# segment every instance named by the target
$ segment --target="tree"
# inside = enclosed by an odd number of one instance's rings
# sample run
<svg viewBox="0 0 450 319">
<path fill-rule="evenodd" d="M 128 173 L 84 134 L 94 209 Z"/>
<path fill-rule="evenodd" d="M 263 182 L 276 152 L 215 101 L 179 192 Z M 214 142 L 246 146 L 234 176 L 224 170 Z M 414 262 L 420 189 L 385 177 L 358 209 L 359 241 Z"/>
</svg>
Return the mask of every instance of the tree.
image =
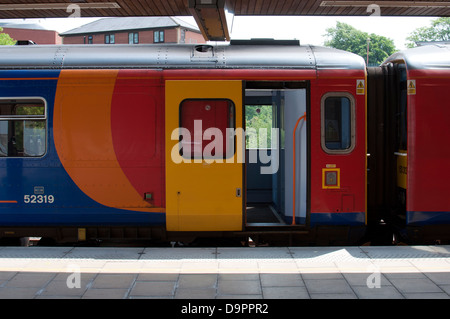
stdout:
<svg viewBox="0 0 450 319">
<path fill-rule="evenodd" d="M 358 30 L 350 25 L 342 22 L 337 22 L 336 28 L 328 28 L 325 36 L 329 38 L 329 40 L 325 41 L 325 45 L 331 47 L 351 52 L 363 57 L 365 61 L 367 58 L 367 53 L 368 39 L 370 39 L 369 48 L 369 64 L 371 65 L 375 64 L 378 65 L 384 61 L 388 57 L 396 51 L 395 45 L 393 40 L 376 34 L 371 34 Z"/>
<path fill-rule="evenodd" d="M 248 148 L 260 148 L 260 146 L 264 145 L 268 148 L 272 147 L 271 146 L 271 139 L 272 117 L 272 105 L 247 105 L 245 109 L 246 127 L 246 135 L 247 133 L 246 146 Z"/>
<path fill-rule="evenodd" d="M 2 33 L 3 29 L 3 28 L 0 27 L 0 45 L 13 45 L 17 42 L 11 38 L 8 34 L 4 33 Z"/>
<path fill-rule="evenodd" d="M 416 42 L 427 41 L 450 41 L 450 17 L 441 17 L 431 22 L 431 26 L 418 28 L 411 33 L 409 37 L 405 38 L 411 42 L 407 43 L 407 47 L 411 48 L 416 46 Z"/>
</svg>

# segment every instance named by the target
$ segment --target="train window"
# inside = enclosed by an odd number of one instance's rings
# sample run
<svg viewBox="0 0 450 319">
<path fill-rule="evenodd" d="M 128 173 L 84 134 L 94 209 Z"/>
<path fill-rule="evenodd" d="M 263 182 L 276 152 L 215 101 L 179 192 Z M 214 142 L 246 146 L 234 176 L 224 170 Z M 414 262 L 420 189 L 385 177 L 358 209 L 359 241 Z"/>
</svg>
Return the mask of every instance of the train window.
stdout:
<svg viewBox="0 0 450 319">
<path fill-rule="evenodd" d="M 180 106 L 180 127 L 182 131 L 180 135 L 180 155 L 185 158 L 194 159 L 224 159 L 234 155 L 235 151 L 234 139 L 235 117 L 235 107 L 233 102 L 227 99 L 187 99 L 182 102 Z"/>
<path fill-rule="evenodd" d="M 271 137 L 272 131 L 273 113 L 273 109 L 272 105 L 246 105 L 245 108 L 246 134 L 246 148 L 249 149 L 260 149 L 258 148 L 266 149 L 266 148 L 270 149 L 272 146 Z"/>
<path fill-rule="evenodd" d="M 44 155 L 46 151 L 46 112 L 45 101 L 38 99 L 10 99 L 8 100 L 0 100 L 0 157 L 40 157 Z"/>
<path fill-rule="evenodd" d="M 337 154 L 350 153 L 353 149 L 355 145 L 355 120 L 354 99 L 350 94 L 342 93 L 327 93 L 322 99 L 322 104 L 321 111 L 322 115 L 321 140 L 323 150 L 328 153 L 333 154 Z"/>
</svg>

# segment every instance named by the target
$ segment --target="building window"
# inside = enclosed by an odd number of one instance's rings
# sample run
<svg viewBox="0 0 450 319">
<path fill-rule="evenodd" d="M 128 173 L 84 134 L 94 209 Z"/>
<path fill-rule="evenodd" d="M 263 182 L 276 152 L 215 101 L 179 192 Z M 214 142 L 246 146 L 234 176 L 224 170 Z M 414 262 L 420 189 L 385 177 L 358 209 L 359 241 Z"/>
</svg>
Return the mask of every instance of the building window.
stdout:
<svg viewBox="0 0 450 319">
<path fill-rule="evenodd" d="M 8 100 L 0 100 L 0 157 L 40 157 L 44 155 L 46 151 L 46 111 L 45 102 L 40 99 L 10 99 Z"/>
<path fill-rule="evenodd" d="M 163 43 L 164 41 L 164 31 L 154 31 L 154 43 Z"/>
<path fill-rule="evenodd" d="M 133 32 L 135 33 L 129 33 L 129 44 L 139 44 L 139 33 L 137 32 Z"/>
<path fill-rule="evenodd" d="M 233 156 L 235 152 L 234 133 L 235 123 L 235 107 L 233 101 L 226 99 L 187 99 L 182 102 L 180 106 L 180 126 L 181 130 L 180 145 L 180 155 L 188 159 L 220 159 L 229 158 Z"/>
<path fill-rule="evenodd" d="M 355 146 L 355 112 L 354 99 L 350 94 L 342 93 L 328 93 L 323 97 L 321 110 L 322 122 L 322 139 L 321 137 L 322 147 L 325 152 L 332 154 L 350 153 Z"/>
<path fill-rule="evenodd" d="M 93 37 L 94 36 L 90 35 L 88 37 L 88 44 L 93 44 Z"/>
<path fill-rule="evenodd" d="M 105 44 L 115 44 L 115 34 L 106 34 L 105 37 Z"/>
</svg>

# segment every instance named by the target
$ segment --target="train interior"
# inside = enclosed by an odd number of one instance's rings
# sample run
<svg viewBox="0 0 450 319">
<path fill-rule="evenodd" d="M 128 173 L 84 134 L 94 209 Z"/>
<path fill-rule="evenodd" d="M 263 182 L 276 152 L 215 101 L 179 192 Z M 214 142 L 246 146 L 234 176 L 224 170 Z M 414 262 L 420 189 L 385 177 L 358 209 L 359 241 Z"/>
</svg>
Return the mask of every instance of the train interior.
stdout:
<svg viewBox="0 0 450 319">
<path fill-rule="evenodd" d="M 304 117 L 307 107 L 307 94 L 306 83 L 289 84 L 287 89 L 285 82 L 282 86 L 271 83 L 272 88 L 261 88 L 259 84 L 250 89 L 248 84 L 245 94 L 244 116 L 246 137 L 246 227 L 253 227 L 292 226 L 295 218 L 295 225 L 304 225 L 306 220 L 307 206 L 307 124 Z M 294 191 L 296 195 L 295 212 L 293 208 L 293 201 Z M 295 143 L 295 155 L 291 146 Z M 295 191 L 293 177 L 295 173 Z"/>
</svg>

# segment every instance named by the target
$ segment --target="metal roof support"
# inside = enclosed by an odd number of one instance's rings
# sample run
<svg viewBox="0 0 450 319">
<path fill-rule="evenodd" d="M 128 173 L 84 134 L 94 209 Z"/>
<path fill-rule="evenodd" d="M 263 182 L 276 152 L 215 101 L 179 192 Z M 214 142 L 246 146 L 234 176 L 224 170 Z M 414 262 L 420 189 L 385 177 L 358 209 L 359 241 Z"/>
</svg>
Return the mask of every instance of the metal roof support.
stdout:
<svg viewBox="0 0 450 319">
<path fill-rule="evenodd" d="M 234 11 L 233 2 L 226 0 L 189 0 L 189 9 L 196 21 L 205 39 L 212 41 L 230 41 L 230 36 L 234 15 Z"/>
</svg>

